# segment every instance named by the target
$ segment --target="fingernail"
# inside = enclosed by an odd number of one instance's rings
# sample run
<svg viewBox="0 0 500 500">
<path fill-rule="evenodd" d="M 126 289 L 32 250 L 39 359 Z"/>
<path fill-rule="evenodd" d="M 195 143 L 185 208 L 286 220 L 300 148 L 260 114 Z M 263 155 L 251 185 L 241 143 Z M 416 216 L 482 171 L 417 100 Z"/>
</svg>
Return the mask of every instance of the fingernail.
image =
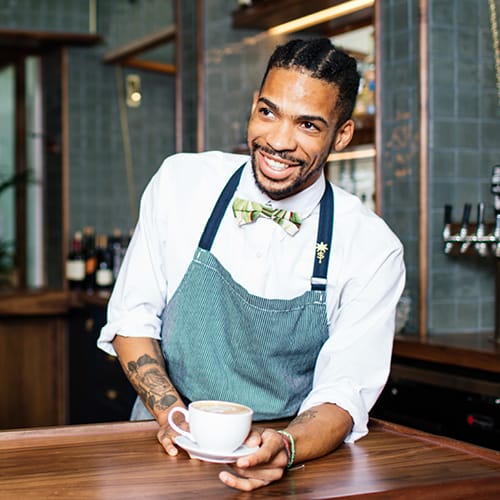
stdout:
<svg viewBox="0 0 500 500">
<path fill-rule="evenodd" d="M 219 475 L 219 479 L 227 485 L 229 486 L 233 485 L 233 481 L 231 476 L 227 473 L 225 472 L 221 472 Z"/>
</svg>

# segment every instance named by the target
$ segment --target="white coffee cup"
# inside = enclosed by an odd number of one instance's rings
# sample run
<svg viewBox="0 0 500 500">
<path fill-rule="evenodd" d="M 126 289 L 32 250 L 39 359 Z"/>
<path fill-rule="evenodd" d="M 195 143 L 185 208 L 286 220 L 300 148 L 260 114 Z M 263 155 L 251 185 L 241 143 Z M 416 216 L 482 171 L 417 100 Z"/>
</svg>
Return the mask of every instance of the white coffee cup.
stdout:
<svg viewBox="0 0 500 500">
<path fill-rule="evenodd" d="M 190 402 L 187 410 L 181 407 L 175 407 L 169 412 L 168 422 L 175 431 L 194 442 L 203 450 L 219 453 L 231 453 L 242 445 L 249 433 L 252 422 L 253 410 L 246 406 L 233 402 L 210 400 Z M 189 424 L 190 432 L 183 430 L 174 422 L 173 418 L 176 413 L 181 413 Z"/>
</svg>

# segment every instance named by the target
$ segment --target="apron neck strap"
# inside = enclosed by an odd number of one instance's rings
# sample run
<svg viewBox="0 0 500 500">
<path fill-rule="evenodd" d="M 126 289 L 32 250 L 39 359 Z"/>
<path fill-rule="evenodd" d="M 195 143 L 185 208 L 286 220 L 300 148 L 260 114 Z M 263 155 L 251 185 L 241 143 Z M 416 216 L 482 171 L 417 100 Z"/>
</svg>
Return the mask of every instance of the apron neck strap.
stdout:
<svg viewBox="0 0 500 500">
<path fill-rule="evenodd" d="M 239 183 L 244 166 L 244 164 L 236 170 L 227 183 L 220 195 L 209 219 L 206 225 L 203 233 L 200 239 L 198 246 L 205 250 L 210 251 L 214 239 L 229 202 L 233 196 Z"/>
</svg>

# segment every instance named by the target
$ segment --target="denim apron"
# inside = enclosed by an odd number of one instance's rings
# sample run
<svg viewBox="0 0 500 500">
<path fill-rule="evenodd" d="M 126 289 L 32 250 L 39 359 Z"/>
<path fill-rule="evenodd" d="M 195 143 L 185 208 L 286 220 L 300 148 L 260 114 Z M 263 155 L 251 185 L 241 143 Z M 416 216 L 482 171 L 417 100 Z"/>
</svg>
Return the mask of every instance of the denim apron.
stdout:
<svg viewBox="0 0 500 500">
<path fill-rule="evenodd" d="M 173 384 L 186 402 L 203 399 L 227 400 L 242 403 L 253 408 L 255 421 L 289 417 L 296 414 L 302 402 L 311 390 L 315 365 L 320 349 L 329 336 L 326 305 L 326 280 L 333 228 L 333 193 L 330 183 L 326 182 L 325 192 L 321 200 L 316 250 L 311 288 L 302 295 L 291 299 L 267 299 L 249 293 L 231 278 L 230 274 L 210 251 L 220 223 L 238 185 L 244 167 L 240 167 L 233 175 L 224 188 L 207 223 L 192 261 L 178 288 L 164 310 L 161 343 L 166 363 L 167 372 Z M 152 418 L 138 397 L 132 413 L 132 419 Z"/>
</svg>

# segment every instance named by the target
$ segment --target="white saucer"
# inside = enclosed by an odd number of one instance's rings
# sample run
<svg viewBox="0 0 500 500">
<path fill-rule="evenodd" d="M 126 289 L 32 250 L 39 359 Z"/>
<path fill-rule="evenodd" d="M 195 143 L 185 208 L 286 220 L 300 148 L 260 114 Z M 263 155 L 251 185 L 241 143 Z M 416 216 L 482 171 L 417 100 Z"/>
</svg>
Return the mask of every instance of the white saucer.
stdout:
<svg viewBox="0 0 500 500">
<path fill-rule="evenodd" d="M 233 463 L 239 458 L 253 453 L 258 450 L 258 447 L 250 448 L 245 445 L 241 446 L 233 452 L 229 454 L 220 454 L 220 452 L 214 452 L 201 449 L 198 444 L 183 436 L 178 435 L 174 439 L 175 443 L 188 452 L 190 457 L 209 462 L 220 463 Z"/>
</svg>

